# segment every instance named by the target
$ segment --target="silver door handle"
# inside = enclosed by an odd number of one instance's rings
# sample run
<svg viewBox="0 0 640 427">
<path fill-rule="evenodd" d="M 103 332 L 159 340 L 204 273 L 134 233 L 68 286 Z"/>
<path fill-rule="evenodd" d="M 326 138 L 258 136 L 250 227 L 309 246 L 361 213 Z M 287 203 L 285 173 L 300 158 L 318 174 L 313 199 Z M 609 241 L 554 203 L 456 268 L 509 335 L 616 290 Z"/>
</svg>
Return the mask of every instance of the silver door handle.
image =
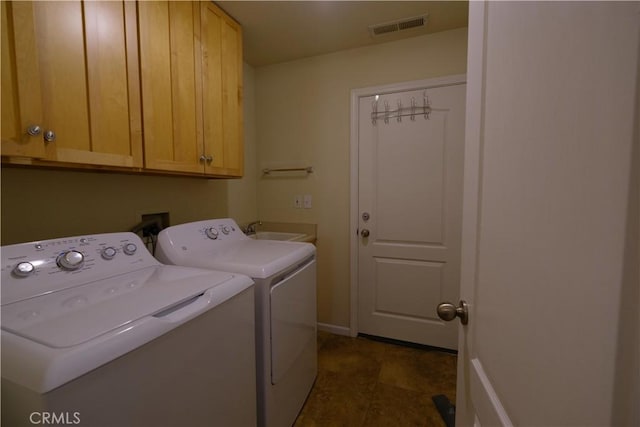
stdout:
<svg viewBox="0 0 640 427">
<path fill-rule="evenodd" d="M 461 300 L 458 307 L 451 303 L 447 302 L 440 303 L 437 307 L 437 313 L 440 318 L 445 321 L 451 321 L 458 317 L 459 317 L 462 324 L 464 325 L 468 324 L 468 307 L 467 303 L 463 300 Z"/>
<path fill-rule="evenodd" d="M 365 238 L 369 237 L 370 233 L 371 232 L 367 229 L 362 229 L 360 233 L 361 237 Z"/>
</svg>

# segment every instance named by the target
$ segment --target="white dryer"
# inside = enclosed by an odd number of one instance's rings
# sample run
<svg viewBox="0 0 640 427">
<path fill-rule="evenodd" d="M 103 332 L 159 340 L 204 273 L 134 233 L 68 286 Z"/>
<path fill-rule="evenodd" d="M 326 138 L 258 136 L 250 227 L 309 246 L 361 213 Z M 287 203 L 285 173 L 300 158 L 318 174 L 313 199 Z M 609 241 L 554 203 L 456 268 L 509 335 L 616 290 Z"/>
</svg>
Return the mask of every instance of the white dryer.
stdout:
<svg viewBox="0 0 640 427">
<path fill-rule="evenodd" d="M 255 240 L 246 236 L 232 219 L 214 219 L 169 227 L 163 230 L 158 237 L 156 256 L 160 261 L 169 264 L 207 268 L 246 274 L 254 280 L 256 301 L 256 336 L 258 403 L 258 425 L 269 427 L 289 427 L 293 424 L 311 389 L 317 373 L 316 312 L 316 271 L 315 246 L 308 243 L 281 241 Z"/>
<path fill-rule="evenodd" d="M 141 240 L 134 233 L 115 233 L 66 238 L 3 246 L 1 255 L 2 425 L 67 424 L 99 426 L 256 426 L 254 287 L 251 279 L 243 275 L 200 269 L 160 265 L 145 248 Z"/>
</svg>

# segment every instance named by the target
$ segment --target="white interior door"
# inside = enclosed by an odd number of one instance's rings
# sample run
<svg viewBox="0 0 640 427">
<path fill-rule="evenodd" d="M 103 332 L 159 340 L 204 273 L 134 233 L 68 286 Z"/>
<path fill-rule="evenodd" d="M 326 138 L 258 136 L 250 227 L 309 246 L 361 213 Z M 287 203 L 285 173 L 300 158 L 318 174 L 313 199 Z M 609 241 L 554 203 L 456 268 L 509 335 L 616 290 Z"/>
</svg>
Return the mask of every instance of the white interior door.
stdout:
<svg viewBox="0 0 640 427">
<path fill-rule="evenodd" d="M 638 284 L 639 200 L 638 81 L 639 3 L 581 2 L 470 2 L 468 81 L 461 298 L 469 302 L 469 325 L 461 327 L 456 425 L 583 426 L 640 425 Z"/>
<path fill-rule="evenodd" d="M 447 80 L 436 80 L 404 90 L 383 91 L 359 97 L 358 150 L 358 217 L 359 225 L 358 248 L 358 332 L 452 349 L 457 348 L 457 327 L 442 321 L 436 315 L 435 306 L 443 299 L 457 300 L 459 289 L 460 244 L 465 103 L 465 79 L 459 76 Z"/>
</svg>

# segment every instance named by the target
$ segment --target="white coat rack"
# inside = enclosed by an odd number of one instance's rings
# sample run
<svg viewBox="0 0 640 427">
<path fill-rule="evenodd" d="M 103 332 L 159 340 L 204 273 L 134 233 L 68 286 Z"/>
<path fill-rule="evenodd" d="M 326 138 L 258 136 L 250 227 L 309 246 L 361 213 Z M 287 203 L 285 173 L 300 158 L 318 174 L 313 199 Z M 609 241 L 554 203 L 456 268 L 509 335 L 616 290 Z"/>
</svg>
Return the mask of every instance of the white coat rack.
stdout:
<svg viewBox="0 0 640 427">
<path fill-rule="evenodd" d="M 403 106 L 401 100 L 397 100 L 397 108 L 392 110 L 387 100 L 384 101 L 384 111 L 379 111 L 378 99 L 372 102 L 372 111 L 371 116 L 372 124 L 376 125 L 378 119 L 382 118 L 385 124 L 388 124 L 390 119 L 395 118 L 398 123 L 402 122 L 402 117 L 410 116 L 410 120 L 415 121 L 416 115 L 422 115 L 425 119 L 429 120 L 432 109 L 429 98 L 424 93 L 422 105 L 419 105 L 414 96 L 411 99 L 411 106 Z"/>
</svg>

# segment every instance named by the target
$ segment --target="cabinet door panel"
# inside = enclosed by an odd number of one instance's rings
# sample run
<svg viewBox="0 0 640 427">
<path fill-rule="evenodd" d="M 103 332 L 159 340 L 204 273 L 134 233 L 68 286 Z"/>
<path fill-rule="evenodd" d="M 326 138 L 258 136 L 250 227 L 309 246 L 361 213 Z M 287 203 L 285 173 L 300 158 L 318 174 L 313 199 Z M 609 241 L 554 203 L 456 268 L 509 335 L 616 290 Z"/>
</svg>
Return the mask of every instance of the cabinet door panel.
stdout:
<svg viewBox="0 0 640 427">
<path fill-rule="evenodd" d="M 199 34 L 199 10 L 196 4 L 189 2 L 170 2 L 170 9 L 172 86 L 173 90 L 172 98 L 174 109 L 173 125 L 174 149 L 174 158 L 179 161 L 186 162 L 198 162 L 202 151 L 201 144 L 195 143 L 201 140 L 201 132 L 197 124 L 196 118 L 199 112 L 196 91 L 196 65 L 199 61 L 194 35 Z M 199 165 L 200 171 L 203 166 Z"/>
<path fill-rule="evenodd" d="M 18 79 L 16 101 L 21 107 L 23 103 L 39 104 L 42 112 L 41 125 L 43 132 L 54 131 L 56 140 L 45 145 L 43 160 L 70 164 L 131 167 L 142 167 L 142 156 L 139 112 L 138 79 L 129 79 L 131 68 L 136 69 L 137 57 L 136 38 L 128 37 L 124 28 L 136 22 L 136 11 L 130 2 L 108 2 L 49 1 L 45 2 L 7 2 L 6 8 L 12 8 L 15 22 L 11 30 L 15 39 L 15 74 Z M 30 78 L 29 84 L 37 88 L 37 95 L 30 96 L 21 89 L 20 79 Z M 24 44 L 33 39 L 32 46 Z M 13 121 L 25 121 L 21 118 Z"/>
<path fill-rule="evenodd" d="M 124 5 L 119 2 L 104 2 L 97 1 L 84 3 L 86 34 L 87 58 L 87 72 L 89 91 L 89 102 L 91 126 L 91 151 L 114 154 L 127 154 L 130 150 L 129 106 L 127 78 L 127 56 L 125 34 L 125 23 L 123 19 Z"/>
<path fill-rule="evenodd" d="M 202 82 L 203 110 L 204 146 L 205 154 L 213 159 L 206 168 L 206 172 L 210 173 L 210 168 L 222 167 L 224 162 L 223 137 L 222 72 L 221 31 L 223 19 L 219 10 L 212 3 L 202 3 Z"/>
<path fill-rule="evenodd" d="M 223 134 L 224 156 L 224 167 L 234 175 L 242 175 L 243 167 L 243 132 L 242 97 L 242 37 L 240 28 L 235 22 L 225 19 L 222 29 L 222 83 L 223 105 Z"/>
<path fill-rule="evenodd" d="M 213 157 L 213 161 L 207 164 L 205 173 L 211 175 L 242 176 L 243 170 L 242 108 L 242 38 L 241 27 L 212 3 L 208 2 L 202 4 L 203 96 L 204 124 L 204 151 Z"/>
<path fill-rule="evenodd" d="M 196 69 L 198 65 L 197 48 L 195 44 L 196 25 L 199 21 L 199 9 L 190 2 L 154 2 L 138 2 L 144 133 L 145 163 L 146 168 L 197 173 L 202 173 L 203 166 L 199 159 L 202 153 L 202 136 L 198 126 L 200 111 L 196 96 Z"/>
<path fill-rule="evenodd" d="M 51 158 L 57 160 L 57 149 L 67 148 L 77 150 L 90 151 L 89 112 L 87 85 L 82 7 L 81 2 L 34 2 L 34 11 L 38 58 L 40 63 L 40 77 L 44 118 L 44 130 L 52 130 L 56 133 L 55 150 Z"/>
<path fill-rule="evenodd" d="M 1 128 L 2 156 L 39 157 L 44 157 L 45 151 L 42 135 L 30 136 L 25 132 L 30 125 L 42 125 L 41 95 L 39 82 L 39 65 L 35 56 L 36 44 L 33 31 L 34 25 L 32 3 L 20 2 L 16 3 L 1 1 L 1 37 L 2 41 L 1 52 L 2 67 L 0 96 L 1 100 Z M 24 33 L 17 37 L 14 31 L 15 27 L 24 29 Z"/>
</svg>

